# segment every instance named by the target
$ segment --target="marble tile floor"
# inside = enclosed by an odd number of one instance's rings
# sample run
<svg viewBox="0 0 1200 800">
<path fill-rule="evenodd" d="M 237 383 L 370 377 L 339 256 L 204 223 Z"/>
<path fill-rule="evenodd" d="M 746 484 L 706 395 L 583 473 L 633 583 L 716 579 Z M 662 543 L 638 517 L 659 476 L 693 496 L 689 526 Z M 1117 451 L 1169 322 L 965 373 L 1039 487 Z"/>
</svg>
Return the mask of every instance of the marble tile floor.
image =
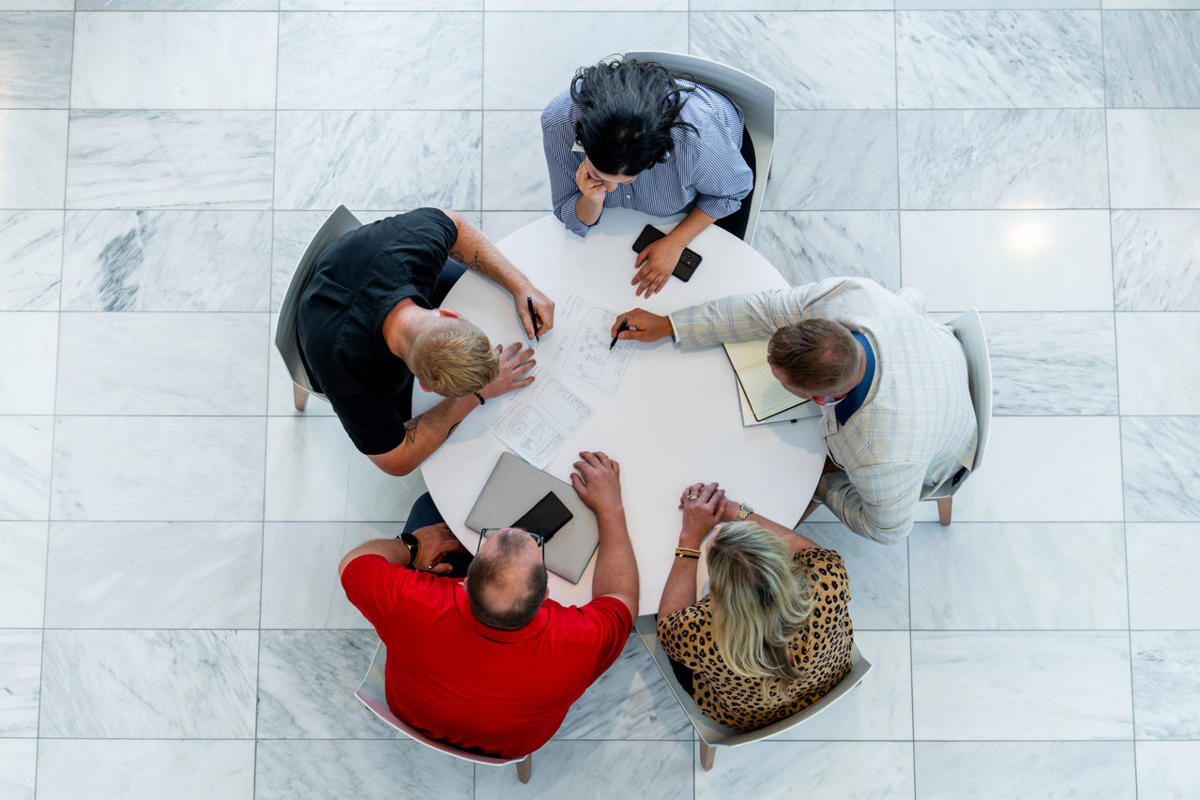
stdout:
<svg viewBox="0 0 1200 800">
<path fill-rule="evenodd" d="M 1200 798 L 1200 466 L 1200 0 L 0 0 L 0 800 L 334 798 L 1144 798 Z M 505 771 L 459 763 L 395 736 L 352 699 L 375 636 L 340 592 L 333 565 L 354 543 L 397 530 L 422 480 L 387 478 L 355 452 L 325 405 L 298 416 L 270 336 L 296 257 L 327 211 L 342 202 L 369 220 L 427 203 L 456 208 L 497 238 L 546 213 L 550 202 L 538 138 L 538 111 L 580 64 L 634 48 L 687 51 L 737 65 L 774 84 L 779 102 L 775 164 L 755 244 L 793 284 L 843 273 L 921 289 L 937 315 L 979 308 L 992 344 L 996 412 L 987 464 L 957 496 L 953 526 L 939 528 L 930 504 L 906 545 L 886 549 L 852 535 L 824 512 L 806 530 L 848 560 L 858 644 L 876 669 L 839 707 L 778 739 L 718 754 L 713 772 L 700 770 L 694 735 L 636 641 L 571 710 L 557 737 L 538 753 L 529 786 Z"/>
</svg>

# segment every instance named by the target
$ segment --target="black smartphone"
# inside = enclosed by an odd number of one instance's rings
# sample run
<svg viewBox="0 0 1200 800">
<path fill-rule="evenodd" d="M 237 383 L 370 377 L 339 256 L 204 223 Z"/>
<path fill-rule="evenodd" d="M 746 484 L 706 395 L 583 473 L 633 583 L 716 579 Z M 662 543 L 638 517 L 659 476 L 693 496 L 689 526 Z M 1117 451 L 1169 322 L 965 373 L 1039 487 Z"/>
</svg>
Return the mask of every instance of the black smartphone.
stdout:
<svg viewBox="0 0 1200 800">
<path fill-rule="evenodd" d="M 573 518 L 573 514 L 557 497 L 553 492 L 549 492 L 529 511 L 509 527 L 518 528 L 540 535 L 547 543 L 555 533 L 563 527 Z"/>
<path fill-rule="evenodd" d="M 685 248 L 682 253 L 673 272 L 674 276 L 686 282 L 691 278 L 702 260 L 701 256 L 689 248 Z M 666 236 L 666 234 L 651 225 L 647 224 L 633 245 L 633 250 L 638 254 L 652 243 Z"/>
<path fill-rule="evenodd" d="M 452 566 L 452 570 L 449 574 L 450 577 L 465 577 L 473 557 L 473 555 L 463 549 L 445 554 L 442 559 L 441 563 L 448 563 Z"/>
</svg>

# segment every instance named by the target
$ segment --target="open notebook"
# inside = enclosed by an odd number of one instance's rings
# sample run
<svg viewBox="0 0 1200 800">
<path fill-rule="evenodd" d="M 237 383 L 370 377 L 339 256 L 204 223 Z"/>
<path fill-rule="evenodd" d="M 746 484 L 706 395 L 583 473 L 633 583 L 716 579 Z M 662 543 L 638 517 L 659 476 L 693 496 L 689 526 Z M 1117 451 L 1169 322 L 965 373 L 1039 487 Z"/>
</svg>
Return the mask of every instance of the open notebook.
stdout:
<svg viewBox="0 0 1200 800">
<path fill-rule="evenodd" d="M 768 337 L 741 342 L 723 344 L 724 348 L 737 377 L 740 386 L 751 408 L 755 420 L 760 422 L 807 402 L 787 391 L 773 375 L 767 362 Z"/>
</svg>

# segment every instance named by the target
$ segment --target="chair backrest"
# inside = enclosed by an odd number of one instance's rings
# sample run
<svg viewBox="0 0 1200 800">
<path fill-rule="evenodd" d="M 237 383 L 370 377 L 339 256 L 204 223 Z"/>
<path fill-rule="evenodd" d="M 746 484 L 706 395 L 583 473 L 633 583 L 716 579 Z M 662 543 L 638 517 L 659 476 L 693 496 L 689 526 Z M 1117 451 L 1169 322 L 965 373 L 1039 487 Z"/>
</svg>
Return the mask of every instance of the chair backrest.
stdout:
<svg viewBox="0 0 1200 800">
<path fill-rule="evenodd" d="M 668 657 L 658 641 L 654 614 L 637 617 L 635 628 L 675 698 L 699 735 L 707 744 L 715 746 L 738 746 L 774 736 L 819 714 L 856 687 L 871 669 L 871 665 L 860 653 L 856 643 L 851 650 L 851 671 L 823 697 L 798 713 L 753 731 L 739 732 L 722 725 L 705 716 L 675 677 Z"/>
<path fill-rule="evenodd" d="M 963 347 L 967 365 L 969 387 L 978 427 L 978 441 L 972 471 L 976 470 L 982 465 L 989 437 L 993 403 L 992 377 L 988 344 L 980 315 L 977 310 L 971 309 L 948 323 Z"/>
<path fill-rule="evenodd" d="M 624 57 L 658 62 L 673 72 L 688 74 L 702 84 L 712 87 L 732 100 L 742 110 L 755 155 L 755 181 L 750 200 L 750 209 L 744 241 L 752 245 L 770 171 L 775 135 L 776 107 L 776 92 L 771 86 L 741 70 L 712 60 L 681 53 L 654 51 L 631 51 Z"/>
<path fill-rule="evenodd" d="M 381 641 L 375 653 L 370 666 L 355 694 L 358 699 L 379 718 L 392 727 L 416 741 L 430 748 L 463 760 L 492 765 L 501 765 L 518 762 L 522 759 L 510 759 L 481 755 L 462 750 L 430 737 L 401 721 L 391 711 L 386 702 L 385 676 L 386 652 L 385 646 Z"/>
<path fill-rule="evenodd" d="M 323 224 L 314 237 L 299 262 L 282 303 L 276 330 L 275 343 L 284 361 L 293 382 L 310 392 L 324 398 L 312 390 L 312 383 L 304 368 L 300 355 L 297 320 L 300 297 L 310 278 L 317 259 L 326 246 L 344 234 L 361 226 L 359 220 L 343 206 L 339 206 Z"/>
</svg>

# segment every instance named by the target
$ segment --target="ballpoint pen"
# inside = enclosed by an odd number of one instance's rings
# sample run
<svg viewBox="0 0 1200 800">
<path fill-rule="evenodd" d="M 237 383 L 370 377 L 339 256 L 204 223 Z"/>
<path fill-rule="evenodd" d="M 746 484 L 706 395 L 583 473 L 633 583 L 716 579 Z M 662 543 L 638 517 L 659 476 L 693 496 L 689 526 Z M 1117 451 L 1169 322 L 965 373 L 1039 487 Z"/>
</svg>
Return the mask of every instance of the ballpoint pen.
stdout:
<svg viewBox="0 0 1200 800">
<path fill-rule="evenodd" d="M 538 332 L 541 326 L 540 318 L 534 307 L 531 296 L 527 296 L 527 302 L 531 320 L 531 323 L 534 327 L 535 337 L 538 343 L 540 343 L 540 336 Z"/>
<path fill-rule="evenodd" d="M 618 341 L 619 335 L 622 331 L 629 330 L 629 322 L 628 318 L 624 318 L 617 330 L 617 335 L 613 337 L 610 346 L 610 351 L 613 349 Z"/>
</svg>

